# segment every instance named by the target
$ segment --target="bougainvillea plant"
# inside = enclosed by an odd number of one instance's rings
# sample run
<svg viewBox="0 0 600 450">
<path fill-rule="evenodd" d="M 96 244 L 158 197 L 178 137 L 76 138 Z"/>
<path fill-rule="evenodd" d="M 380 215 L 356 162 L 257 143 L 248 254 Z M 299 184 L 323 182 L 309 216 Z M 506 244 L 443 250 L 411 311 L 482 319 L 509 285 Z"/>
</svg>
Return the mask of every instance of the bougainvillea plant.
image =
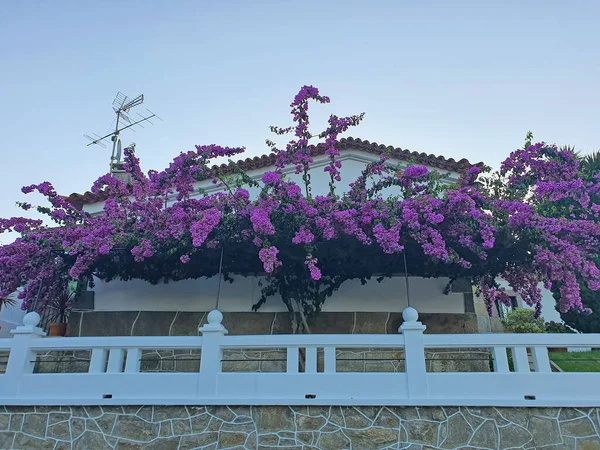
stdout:
<svg viewBox="0 0 600 450">
<path fill-rule="evenodd" d="M 342 162 L 339 158 L 338 136 L 361 121 L 362 115 L 340 118 L 332 114 L 325 131 L 313 135 L 309 128 L 309 103 L 329 103 L 315 87 L 304 86 L 291 103 L 293 125 L 287 128 L 271 127 L 278 136 L 292 135 L 288 145 L 281 149 L 266 141 L 276 155 L 276 165 L 259 180 L 251 178 L 230 161 L 227 171 L 210 163 L 216 158 L 237 156 L 245 150 L 206 144 L 176 157 L 166 170 L 143 173 L 133 147 L 125 149 L 125 169 L 130 176 L 128 184 L 111 175 L 101 176 L 91 189 L 106 196 L 101 214 L 90 215 L 73 207 L 47 182 L 22 188 L 24 193 L 38 191 L 48 199 L 50 206 L 36 208 L 53 219 L 53 227 L 25 218 L 0 219 L 0 231 L 17 231 L 21 236 L 13 243 L 0 247 L 0 298 L 22 287 L 23 308 L 43 309 L 71 279 L 140 279 L 155 283 L 217 275 L 222 254 L 224 275 L 266 275 L 257 309 L 270 296 L 279 294 L 290 311 L 300 311 L 304 317 L 319 311 L 324 301 L 346 280 L 378 278 L 404 273 L 404 256 L 411 276 L 469 279 L 482 293 L 490 311 L 495 301 L 511 302 L 496 280 L 505 279 L 527 304 L 541 308 L 540 284 L 561 289 L 561 310 L 582 309 L 579 287 L 580 281 L 593 290 L 600 288 L 599 270 L 594 261 L 600 250 L 599 204 L 591 202 L 600 188 L 599 179 L 584 183 L 577 175 L 578 162 L 570 153 L 542 143 L 513 152 L 496 173 L 481 166 L 472 166 L 454 186 L 423 166 L 401 166 L 382 153 L 379 161 L 367 165 L 344 193 L 340 188 Z M 311 178 L 312 164 L 316 145 L 324 146 L 328 161 L 324 169 L 330 179 L 327 195 L 312 195 Z M 198 182 L 211 179 L 220 189 L 209 194 L 198 188 Z M 557 219 L 550 211 L 556 204 L 569 209 L 569 214 Z M 303 176 L 300 184 L 290 181 L 290 170 Z M 33 206 L 19 203 L 25 211 Z"/>
</svg>

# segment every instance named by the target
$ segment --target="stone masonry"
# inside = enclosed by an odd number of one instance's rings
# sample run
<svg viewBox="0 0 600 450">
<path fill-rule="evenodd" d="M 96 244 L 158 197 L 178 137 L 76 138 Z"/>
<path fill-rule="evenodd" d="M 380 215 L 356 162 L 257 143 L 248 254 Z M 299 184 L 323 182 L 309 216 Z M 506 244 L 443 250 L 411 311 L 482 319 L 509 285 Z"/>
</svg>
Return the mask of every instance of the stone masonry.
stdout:
<svg viewBox="0 0 600 450">
<path fill-rule="evenodd" d="M 72 312 L 69 319 L 67 336 L 198 336 L 198 327 L 206 323 L 207 312 L 147 311 L 88 311 L 84 312 Z M 311 331 L 315 334 L 397 334 L 402 321 L 402 313 L 368 312 L 322 312 L 310 320 Z M 247 312 L 223 312 L 223 324 L 231 335 L 288 334 L 292 333 L 291 319 L 289 313 Z M 419 313 L 419 320 L 428 327 L 425 333 L 479 333 L 476 313 L 454 314 Z"/>
<path fill-rule="evenodd" d="M 416 450 L 435 449 L 600 449 L 600 408 L 524 408 L 410 407 L 297 407 L 274 406 L 246 407 L 159 406 L 92 406 L 88 407 L 0 407 L 0 449 L 53 450 L 126 450 L 254 449 L 323 450 L 412 449 Z"/>
</svg>

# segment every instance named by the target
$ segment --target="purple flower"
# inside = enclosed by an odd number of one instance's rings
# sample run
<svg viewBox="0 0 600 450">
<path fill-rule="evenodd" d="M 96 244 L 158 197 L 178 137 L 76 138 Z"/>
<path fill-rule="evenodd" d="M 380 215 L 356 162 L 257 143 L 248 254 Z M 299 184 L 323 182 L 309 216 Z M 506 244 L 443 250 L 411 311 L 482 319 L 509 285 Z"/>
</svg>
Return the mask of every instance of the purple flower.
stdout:
<svg viewBox="0 0 600 450">
<path fill-rule="evenodd" d="M 272 273 L 278 267 L 283 264 L 277 259 L 277 255 L 280 251 L 274 246 L 266 248 L 261 248 L 259 252 L 259 258 L 263 263 L 264 270 L 268 273 Z"/>
<path fill-rule="evenodd" d="M 408 178 L 418 178 L 423 176 L 427 174 L 428 172 L 428 168 L 424 166 L 410 166 L 406 168 L 404 172 L 404 176 Z"/>
<path fill-rule="evenodd" d="M 270 185 L 274 185 L 279 183 L 281 179 L 280 175 L 278 173 L 274 172 L 265 172 L 262 177 L 262 180 L 264 184 Z"/>
<path fill-rule="evenodd" d="M 301 226 L 299 231 L 297 231 L 292 241 L 295 244 L 309 244 L 313 242 L 315 238 L 314 234 L 308 229 L 303 226 Z"/>
<path fill-rule="evenodd" d="M 306 257 L 305 265 L 306 264 L 309 270 L 311 278 L 316 281 L 320 280 L 322 276 L 320 269 L 315 265 L 319 262 L 317 258 L 313 258 L 311 254 Z"/>
<path fill-rule="evenodd" d="M 186 264 L 190 262 L 190 256 L 188 255 L 181 255 L 180 258 L 179 258 L 182 264 Z"/>
</svg>

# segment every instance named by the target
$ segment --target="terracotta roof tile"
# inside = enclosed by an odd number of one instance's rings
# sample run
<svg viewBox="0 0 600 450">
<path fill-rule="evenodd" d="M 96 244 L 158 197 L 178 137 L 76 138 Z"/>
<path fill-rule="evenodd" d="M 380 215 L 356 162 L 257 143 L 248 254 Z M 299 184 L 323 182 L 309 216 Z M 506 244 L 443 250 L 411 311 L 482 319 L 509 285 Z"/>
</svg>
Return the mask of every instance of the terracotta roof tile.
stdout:
<svg viewBox="0 0 600 450">
<path fill-rule="evenodd" d="M 480 165 L 482 163 L 472 164 L 466 159 L 462 159 L 457 161 L 452 158 L 447 159 L 442 156 L 438 156 L 431 154 L 421 153 L 371 142 L 357 138 L 350 137 L 341 139 L 339 145 L 339 150 L 342 152 L 346 150 L 354 149 L 373 154 L 379 155 L 386 150 L 391 150 L 391 154 L 392 158 L 406 161 L 413 160 L 417 163 L 440 169 L 462 173 L 474 165 Z M 274 154 L 265 155 L 252 157 L 237 161 L 238 166 L 245 171 L 265 168 L 274 165 L 276 158 Z M 84 205 L 93 203 L 103 201 L 108 197 L 103 193 L 96 194 L 88 191 L 83 194 L 73 193 L 69 196 L 63 197 L 77 208 L 81 209 Z M 325 154 L 325 148 L 322 144 L 312 148 L 311 152 L 313 156 L 317 156 Z M 222 164 L 219 166 L 213 166 L 214 169 L 219 168 L 222 173 L 226 173 L 230 170 L 227 164 Z"/>
</svg>

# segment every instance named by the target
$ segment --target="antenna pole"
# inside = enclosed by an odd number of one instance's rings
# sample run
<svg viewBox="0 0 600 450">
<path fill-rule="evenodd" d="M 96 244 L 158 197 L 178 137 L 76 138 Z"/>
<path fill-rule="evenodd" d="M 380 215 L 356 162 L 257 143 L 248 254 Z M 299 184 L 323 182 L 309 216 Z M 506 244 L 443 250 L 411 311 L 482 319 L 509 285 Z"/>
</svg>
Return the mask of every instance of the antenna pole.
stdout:
<svg viewBox="0 0 600 450">
<path fill-rule="evenodd" d="M 116 123 L 113 131 L 103 136 L 96 135 L 96 138 L 86 135 L 83 136 L 91 141 L 87 146 L 97 144 L 104 148 L 107 148 L 103 140 L 110 137 L 113 142 L 109 168 L 111 176 L 115 168 L 115 163 L 117 160 L 115 156 L 118 152 L 119 160 L 121 151 L 119 138 L 120 132 L 136 125 L 143 127 L 141 123 L 147 121 L 151 124 L 154 124 L 149 120 L 155 117 L 162 121 L 162 119 L 148 109 L 149 115 L 144 116 L 140 115 L 141 119 L 134 122 L 126 115 L 132 108 L 141 105 L 144 101 L 143 93 L 132 100 L 119 91 L 113 103 L 113 109 L 116 114 Z M 129 124 L 119 129 L 121 119 Z"/>
<path fill-rule="evenodd" d="M 116 111 L 117 116 L 115 128 L 115 131 L 112 137 L 113 143 L 112 153 L 110 163 L 110 174 L 112 175 L 114 167 L 114 163 L 116 147 L 118 139 L 119 131 L 119 121 L 120 117 L 121 109 L 120 109 Z"/>
</svg>

